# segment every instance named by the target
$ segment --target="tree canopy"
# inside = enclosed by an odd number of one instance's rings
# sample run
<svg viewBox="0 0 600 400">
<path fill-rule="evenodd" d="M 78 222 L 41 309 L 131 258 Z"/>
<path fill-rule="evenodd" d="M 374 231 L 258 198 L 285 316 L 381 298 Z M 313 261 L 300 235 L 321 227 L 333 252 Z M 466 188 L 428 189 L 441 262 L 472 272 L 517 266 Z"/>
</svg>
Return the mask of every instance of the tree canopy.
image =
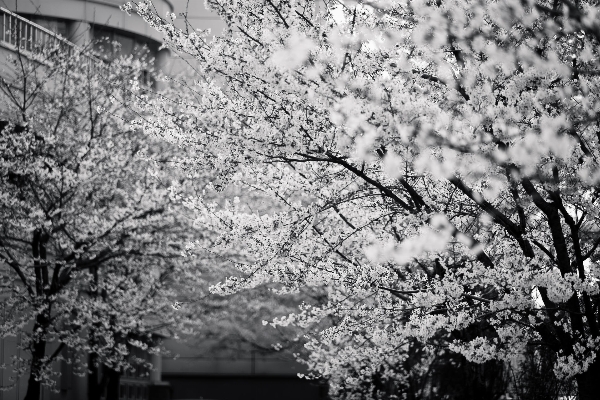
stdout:
<svg viewBox="0 0 600 400">
<path fill-rule="evenodd" d="M 304 304 L 296 313 L 273 320 L 272 325 L 296 325 L 306 330 L 309 367 L 316 376 L 328 377 L 332 393 L 347 398 L 381 398 L 406 382 L 407 372 L 400 367 L 409 359 L 412 343 L 419 343 L 430 357 L 444 351 L 461 355 L 471 362 L 518 359 L 531 345 L 551 349 L 556 376 L 577 378 L 580 399 L 595 399 L 598 390 L 599 296 L 598 278 L 600 145 L 600 6 L 596 0 L 308 1 L 244 1 L 208 0 L 206 4 L 227 23 L 227 30 L 210 42 L 207 31 L 175 29 L 170 19 L 156 14 L 149 0 L 125 4 L 124 11 L 138 13 L 163 34 L 168 47 L 191 56 L 198 75 L 174 97 L 136 102 L 152 117 L 135 119 L 132 124 L 193 151 L 197 167 L 215 171 L 215 186 L 240 185 L 269 196 L 278 207 L 256 213 L 242 198 L 222 205 L 198 195 L 187 204 L 196 210 L 198 221 L 223 232 L 219 247 L 242 244 L 254 262 L 237 264 L 244 278 L 234 277 L 212 287 L 215 293 L 230 293 L 275 281 L 285 293 L 309 286 L 323 288 L 328 298 L 320 304 Z"/>
<path fill-rule="evenodd" d="M 27 54 L 19 53 L 12 60 L 12 71 L 0 84 L 2 106 L 0 144 L 0 264 L 2 274 L 5 318 L 0 326 L 1 337 L 22 334 L 20 344 L 27 354 L 24 358 L 14 360 L 13 370 L 17 375 L 30 374 L 26 399 L 39 399 L 40 385 L 53 386 L 57 373 L 53 365 L 58 360 L 73 364 L 75 373 L 90 371 L 90 396 L 101 396 L 103 388 L 98 377 L 100 365 L 119 374 L 128 369 L 151 367 L 147 362 L 130 357 L 133 347 L 153 354 L 161 350 L 153 333 L 167 328 L 174 332 L 197 325 L 197 318 L 177 312 L 172 306 L 182 289 L 197 285 L 196 260 L 184 256 L 184 242 L 198 237 L 188 213 L 172 194 L 172 187 L 185 181 L 184 175 L 166 165 L 177 160 L 173 146 L 149 137 L 127 125 L 132 92 L 128 86 L 139 79 L 147 65 L 146 60 L 121 57 L 107 64 L 79 49 L 46 48 Z M 110 386 L 119 391 L 118 379 Z"/>
</svg>

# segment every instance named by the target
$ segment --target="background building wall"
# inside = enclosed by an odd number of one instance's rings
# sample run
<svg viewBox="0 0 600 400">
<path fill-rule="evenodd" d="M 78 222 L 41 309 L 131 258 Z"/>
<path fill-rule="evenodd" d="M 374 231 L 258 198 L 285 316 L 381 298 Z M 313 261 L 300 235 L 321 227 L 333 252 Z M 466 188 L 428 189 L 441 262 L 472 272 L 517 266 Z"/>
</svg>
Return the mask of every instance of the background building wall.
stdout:
<svg viewBox="0 0 600 400">
<path fill-rule="evenodd" d="M 162 36 L 144 22 L 142 18 L 136 15 L 129 16 L 119 10 L 119 6 L 126 2 L 118 0 L 0 0 L 0 5 L 9 10 L 24 15 L 36 15 L 63 20 L 73 25 L 82 24 L 96 24 L 120 30 L 152 39 L 158 43 L 162 42 Z M 154 4 L 161 15 L 166 15 L 166 11 L 173 12 L 173 5 L 167 0 L 153 0 Z M 85 38 L 73 37 L 73 41 L 79 41 Z M 73 30 L 80 33 L 83 28 Z"/>
<path fill-rule="evenodd" d="M 168 49 L 159 50 L 162 40 L 161 34 L 154 30 L 135 13 L 130 16 L 123 12 L 118 7 L 126 1 L 114 0 L 0 0 L 0 6 L 18 14 L 37 24 L 42 26 L 62 36 L 76 45 L 84 47 L 94 40 L 106 39 L 122 43 L 122 54 L 135 54 L 134 50 L 140 50 L 142 46 L 146 46 L 150 51 L 150 55 L 155 59 L 154 66 L 157 71 L 170 72 L 170 53 Z M 161 16 L 174 11 L 173 5 L 167 0 L 155 0 L 154 3 Z M 101 48 L 97 46 L 96 50 L 105 50 L 104 56 L 110 58 L 113 49 L 106 45 Z"/>
<path fill-rule="evenodd" d="M 169 339 L 164 344 L 171 354 L 162 358 L 162 379 L 170 383 L 173 393 L 173 399 L 237 400 L 319 400 L 326 399 L 327 387 L 320 382 L 304 380 L 298 377 L 298 373 L 307 373 L 305 366 L 297 363 L 290 352 L 268 352 L 255 350 L 249 343 L 235 343 L 235 350 L 214 348 L 210 341 L 203 341 L 194 340 L 194 345 L 188 345 L 185 341 Z"/>
</svg>

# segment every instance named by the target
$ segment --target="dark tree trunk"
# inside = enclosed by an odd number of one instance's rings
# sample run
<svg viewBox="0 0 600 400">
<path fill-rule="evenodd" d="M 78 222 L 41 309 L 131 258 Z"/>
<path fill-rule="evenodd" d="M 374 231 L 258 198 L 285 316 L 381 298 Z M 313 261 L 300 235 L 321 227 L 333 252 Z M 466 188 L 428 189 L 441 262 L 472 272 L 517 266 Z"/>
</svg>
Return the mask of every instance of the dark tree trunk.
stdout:
<svg viewBox="0 0 600 400">
<path fill-rule="evenodd" d="M 32 334 L 32 356 L 30 366 L 30 374 L 27 387 L 27 391 L 24 400 L 39 400 L 41 393 L 41 383 L 40 376 L 44 366 L 43 359 L 45 355 L 46 345 L 46 341 L 45 336 L 47 332 L 51 303 L 48 309 L 37 315 Z M 46 262 L 46 244 L 49 239 L 48 235 L 40 229 L 36 229 L 33 233 L 32 243 L 32 254 L 34 261 L 34 267 L 36 279 L 36 296 L 44 296 L 48 283 L 48 274 Z"/>
<path fill-rule="evenodd" d="M 600 361 L 597 357 L 596 360 L 590 366 L 586 372 L 577 376 L 576 377 L 577 384 L 578 388 L 579 400 L 596 400 L 600 398 Z"/>
<path fill-rule="evenodd" d="M 107 399 L 119 399 L 120 377 L 121 373 L 107 367 L 106 372 L 108 377 L 107 392 Z"/>
<path fill-rule="evenodd" d="M 88 400 L 100 400 L 101 395 L 101 391 L 99 381 L 99 369 L 97 365 L 97 355 L 94 353 L 90 353 L 88 360 L 88 368 L 89 372 L 88 377 Z"/>
<path fill-rule="evenodd" d="M 33 328 L 34 336 L 40 335 L 39 336 L 33 345 L 30 374 L 27 387 L 27 391 L 24 400 L 39 400 L 41 392 L 41 382 L 38 378 L 43 367 L 43 359 L 45 355 L 46 341 L 43 337 L 45 334 L 45 324 L 43 323 L 44 317 L 40 315 L 37 318 Z M 41 328 L 42 331 L 38 333 Z"/>
<path fill-rule="evenodd" d="M 101 381 L 99 381 L 100 375 L 99 355 L 93 352 L 89 356 L 89 371 L 90 371 L 88 379 L 88 400 L 100 400 L 106 386 L 108 377 L 107 369 L 104 366 Z M 93 285 L 90 286 L 90 293 L 92 298 L 97 299 L 98 295 L 99 280 L 98 267 L 93 267 L 90 271 L 93 276 Z M 95 322 L 89 332 L 89 342 L 92 349 L 93 349 L 98 345 L 97 330 L 100 324 Z M 100 317 L 97 313 L 93 313 L 96 317 Z"/>
<path fill-rule="evenodd" d="M 103 371 L 101 380 L 99 384 L 99 388 L 98 392 L 99 392 L 98 396 L 103 396 L 101 395 L 106 394 L 106 390 L 108 382 L 108 378 L 107 369 L 105 366 L 102 368 L 102 372 Z"/>
<path fill-rule="evenodd" d="M 104 366 L 94 366 L 89 368 L 91 372 L 89 376 L 88 391 L 88 400 L 100 400 L 102 396 L 106 394 L 106 390 L 108 382 L 108 368 Z M 93 361 L 97 360 L 97 354 L 92 354 L 90 358 L 94 357 L 95 359 Z M 97 380 L 100 378 L 100 381 Z"/>
</svg>

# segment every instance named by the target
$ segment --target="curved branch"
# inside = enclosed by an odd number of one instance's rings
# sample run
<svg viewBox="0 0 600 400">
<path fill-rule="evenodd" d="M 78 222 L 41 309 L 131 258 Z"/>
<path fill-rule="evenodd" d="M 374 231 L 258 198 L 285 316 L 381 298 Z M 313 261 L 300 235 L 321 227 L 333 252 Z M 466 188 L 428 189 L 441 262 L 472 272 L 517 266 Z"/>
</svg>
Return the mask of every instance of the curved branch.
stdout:
<svg viewBox="0 0 600 400">
<path fill-rule="evenodd" d="M 535 254 L 531 245 L 527 240 L 523 238 L 523 233 L 519 227 L 489 202 L 484 199 L 480 194 L 476 193 L 470 188 L 465 185 L 459 178 L 455 176 L 449 179 L 450 182 L 468 197 L 481 207 L 482 211 L 483 210 L 492 216 L 495 222 L 502 226 L 507 232 L 517 240 L 525 256 L 531 258 L 535 256 Z"/>
</svg>

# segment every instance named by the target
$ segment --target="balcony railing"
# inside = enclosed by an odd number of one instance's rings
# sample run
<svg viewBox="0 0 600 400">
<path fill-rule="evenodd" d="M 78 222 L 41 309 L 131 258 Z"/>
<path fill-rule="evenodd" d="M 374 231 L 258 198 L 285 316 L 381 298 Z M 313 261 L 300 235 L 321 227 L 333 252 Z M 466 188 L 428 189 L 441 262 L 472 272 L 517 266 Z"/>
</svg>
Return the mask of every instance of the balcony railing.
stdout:
<svg viewBox="0 0 600 400">
<path fill-rule="evenodd" d="M 67 56 L 68 57 L 72 55 L 76 52 L 81 52 L 94 71 L 104 69 L 107 65 L 106 61 L 84 50 L 57 34 L 14 13 L 0 6 L 0 45 L 27 56 L 32 56 L 43 51 L 53 51 Z"/>
</svg>

